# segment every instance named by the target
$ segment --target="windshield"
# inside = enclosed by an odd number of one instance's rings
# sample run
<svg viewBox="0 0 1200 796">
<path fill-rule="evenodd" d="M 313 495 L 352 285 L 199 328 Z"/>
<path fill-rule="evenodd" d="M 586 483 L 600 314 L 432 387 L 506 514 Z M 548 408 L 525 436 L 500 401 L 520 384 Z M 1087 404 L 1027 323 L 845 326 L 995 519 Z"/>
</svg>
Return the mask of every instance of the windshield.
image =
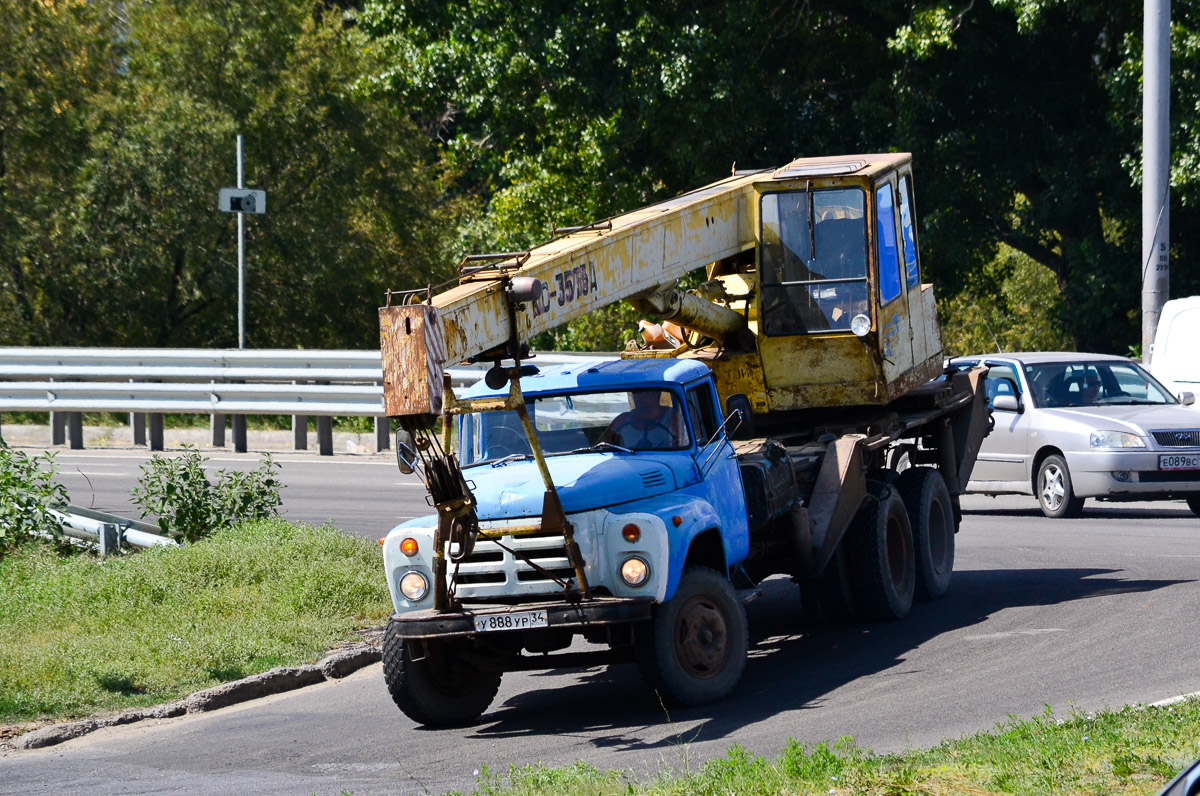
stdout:
<svg viewBox="0 0 1200 796">
<path fill-rule="evenodd" d="M 544 454 L 548 456 L 569 453 L 683 449 L 691 444 L 678 397 L 667 389 L 641 389 L 637 390 L 579 393 L 527 397 L 526 404 Z M 506 458 L 527 458 L 533 456 L 519 417 L 514 411 L 471 413 L 462 418 L 460 428 L 460 457 L 463 466 L 499 461 Z"/>
<path fill-rule="evenodd" d="M 761 201 L 761 278 L 763 331 L 770 336 L 849 330 L 852 316 L 869 313 L 867 286 L 867 234 L 864 192 L 857 188 L 815 190 L 812 194 L 802 191 L 763 194 Z"/>
<path fill-rule="evenodd" d="M 1037 406 L 1046 407 L 1070 407 L 1103 405 L 1166 404 L 1178 403 L 1173 395 L 1136 363 L 1124 361 L 1079 361 L 1081 362 L 1036 364 L 1024 366 Z"/>
</svg>

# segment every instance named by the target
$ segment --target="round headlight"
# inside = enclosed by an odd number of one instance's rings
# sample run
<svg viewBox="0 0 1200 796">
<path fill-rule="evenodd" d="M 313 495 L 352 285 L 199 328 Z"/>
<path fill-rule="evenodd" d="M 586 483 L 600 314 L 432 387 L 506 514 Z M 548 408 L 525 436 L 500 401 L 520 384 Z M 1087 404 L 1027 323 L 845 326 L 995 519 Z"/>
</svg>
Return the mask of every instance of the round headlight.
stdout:
<svg viewBox="0 0 1200 796">
<path fill-rule="evenodd" d="M 650 572 L 648 564 L 640 558 L 632 557 L 624 561 L 621 567 L 620 572 L 622 579 L 630 586 L 640 586 L 647 582 Z"/>
<path fill-rule="evenodd" d="M 421 573 L 414 571 L 409 571 L 401 577 L 399 587 L 401 592 L 404 597 L 411 602 L 418 602 L 428 593 L 428 583 L 425 577 Z"/>
<path fill-rule="evenodd" d="M 865 336 L 869 333 L 871 324 L 870 318 L 864 314 L 857 314 L 851 319 L 850 326 L 852 332 L 860 338 Z"/>
</svg>

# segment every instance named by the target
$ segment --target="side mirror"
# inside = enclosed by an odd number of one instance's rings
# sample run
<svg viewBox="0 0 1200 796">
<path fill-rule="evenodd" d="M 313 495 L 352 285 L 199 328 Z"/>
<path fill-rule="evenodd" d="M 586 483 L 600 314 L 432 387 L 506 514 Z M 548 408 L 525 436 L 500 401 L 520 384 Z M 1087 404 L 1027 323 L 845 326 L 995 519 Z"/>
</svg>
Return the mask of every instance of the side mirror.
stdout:
<svg viewBox="0 0 1200 796">
<path fill-rule="evenodd" d="M 1022 411 L 1018 398 L 1013 395 L 1005 394 L 1003 395 L 998 395 L 993 399 L 992 404 L 993 410 L 1020 412 Z"/>
<path fill-rule="evenodd" d="M 418 466 L 418 461 L 414 436 L 408 431 L 402 428 L 395 432 L 395 445 L 398 469 L 404 474 L 411 474 L 415 472 Z"/>
<path fill-rule="evenodd" d="M 1192 392 L 1186 391 L 1179 392 L 1179 399 L 1182 405 L 1187 406 L 1195 404 L 1195 396 Z"/>
</svg>

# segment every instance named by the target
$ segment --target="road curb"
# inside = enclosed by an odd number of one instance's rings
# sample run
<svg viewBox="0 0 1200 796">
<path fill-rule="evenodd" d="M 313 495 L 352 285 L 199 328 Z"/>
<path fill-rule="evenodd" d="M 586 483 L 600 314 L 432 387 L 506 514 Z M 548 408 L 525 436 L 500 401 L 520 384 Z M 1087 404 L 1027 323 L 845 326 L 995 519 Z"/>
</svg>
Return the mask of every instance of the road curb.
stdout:
<svg viewBox="0 0 1200 796">
<path fill-rule="evenodd" d="M 128 724 L 147 719 L 173 718 L 191 713 L 202 713 L 319 683 L 343 678 L 381 659 L 381 648 L 367 643 L 334 652 L 316 663 L 293 667 L 277 667 L 266 672 L 196 692 L 180 700 L 157 706 L 132 709 L 108 716 L 49 725 L 20 736 L 11 743 L 17 749 L 35 749 L 56 745 L 102 728 Z"/>
</svg>

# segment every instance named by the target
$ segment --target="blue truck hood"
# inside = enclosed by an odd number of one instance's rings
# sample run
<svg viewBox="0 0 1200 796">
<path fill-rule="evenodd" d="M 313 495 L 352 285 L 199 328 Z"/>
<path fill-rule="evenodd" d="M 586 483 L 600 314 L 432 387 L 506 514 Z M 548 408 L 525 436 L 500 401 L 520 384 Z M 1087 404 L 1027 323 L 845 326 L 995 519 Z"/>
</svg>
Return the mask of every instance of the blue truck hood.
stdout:
<svg viewBox="0 0 1200 796">
<path fill-rule="evenodd" d="M 547 463 L 565 511 L 570 513 L 590 510 L 668 493 L 676 489 L 676 477 L 671 466 L 657 457 L 644 455 L 633 456 L 597 453 L 550 457 Z M 478 502 L 477 515 L 482 520 L 526 518 L 541 516 L 545 486 L 535 461 L 508 462 L 496 468 L 486 464 L 465 469 L 464 473 Z M 694 466 L 690 457 L 674 455 L 689 467 Z"/>
</svg>

